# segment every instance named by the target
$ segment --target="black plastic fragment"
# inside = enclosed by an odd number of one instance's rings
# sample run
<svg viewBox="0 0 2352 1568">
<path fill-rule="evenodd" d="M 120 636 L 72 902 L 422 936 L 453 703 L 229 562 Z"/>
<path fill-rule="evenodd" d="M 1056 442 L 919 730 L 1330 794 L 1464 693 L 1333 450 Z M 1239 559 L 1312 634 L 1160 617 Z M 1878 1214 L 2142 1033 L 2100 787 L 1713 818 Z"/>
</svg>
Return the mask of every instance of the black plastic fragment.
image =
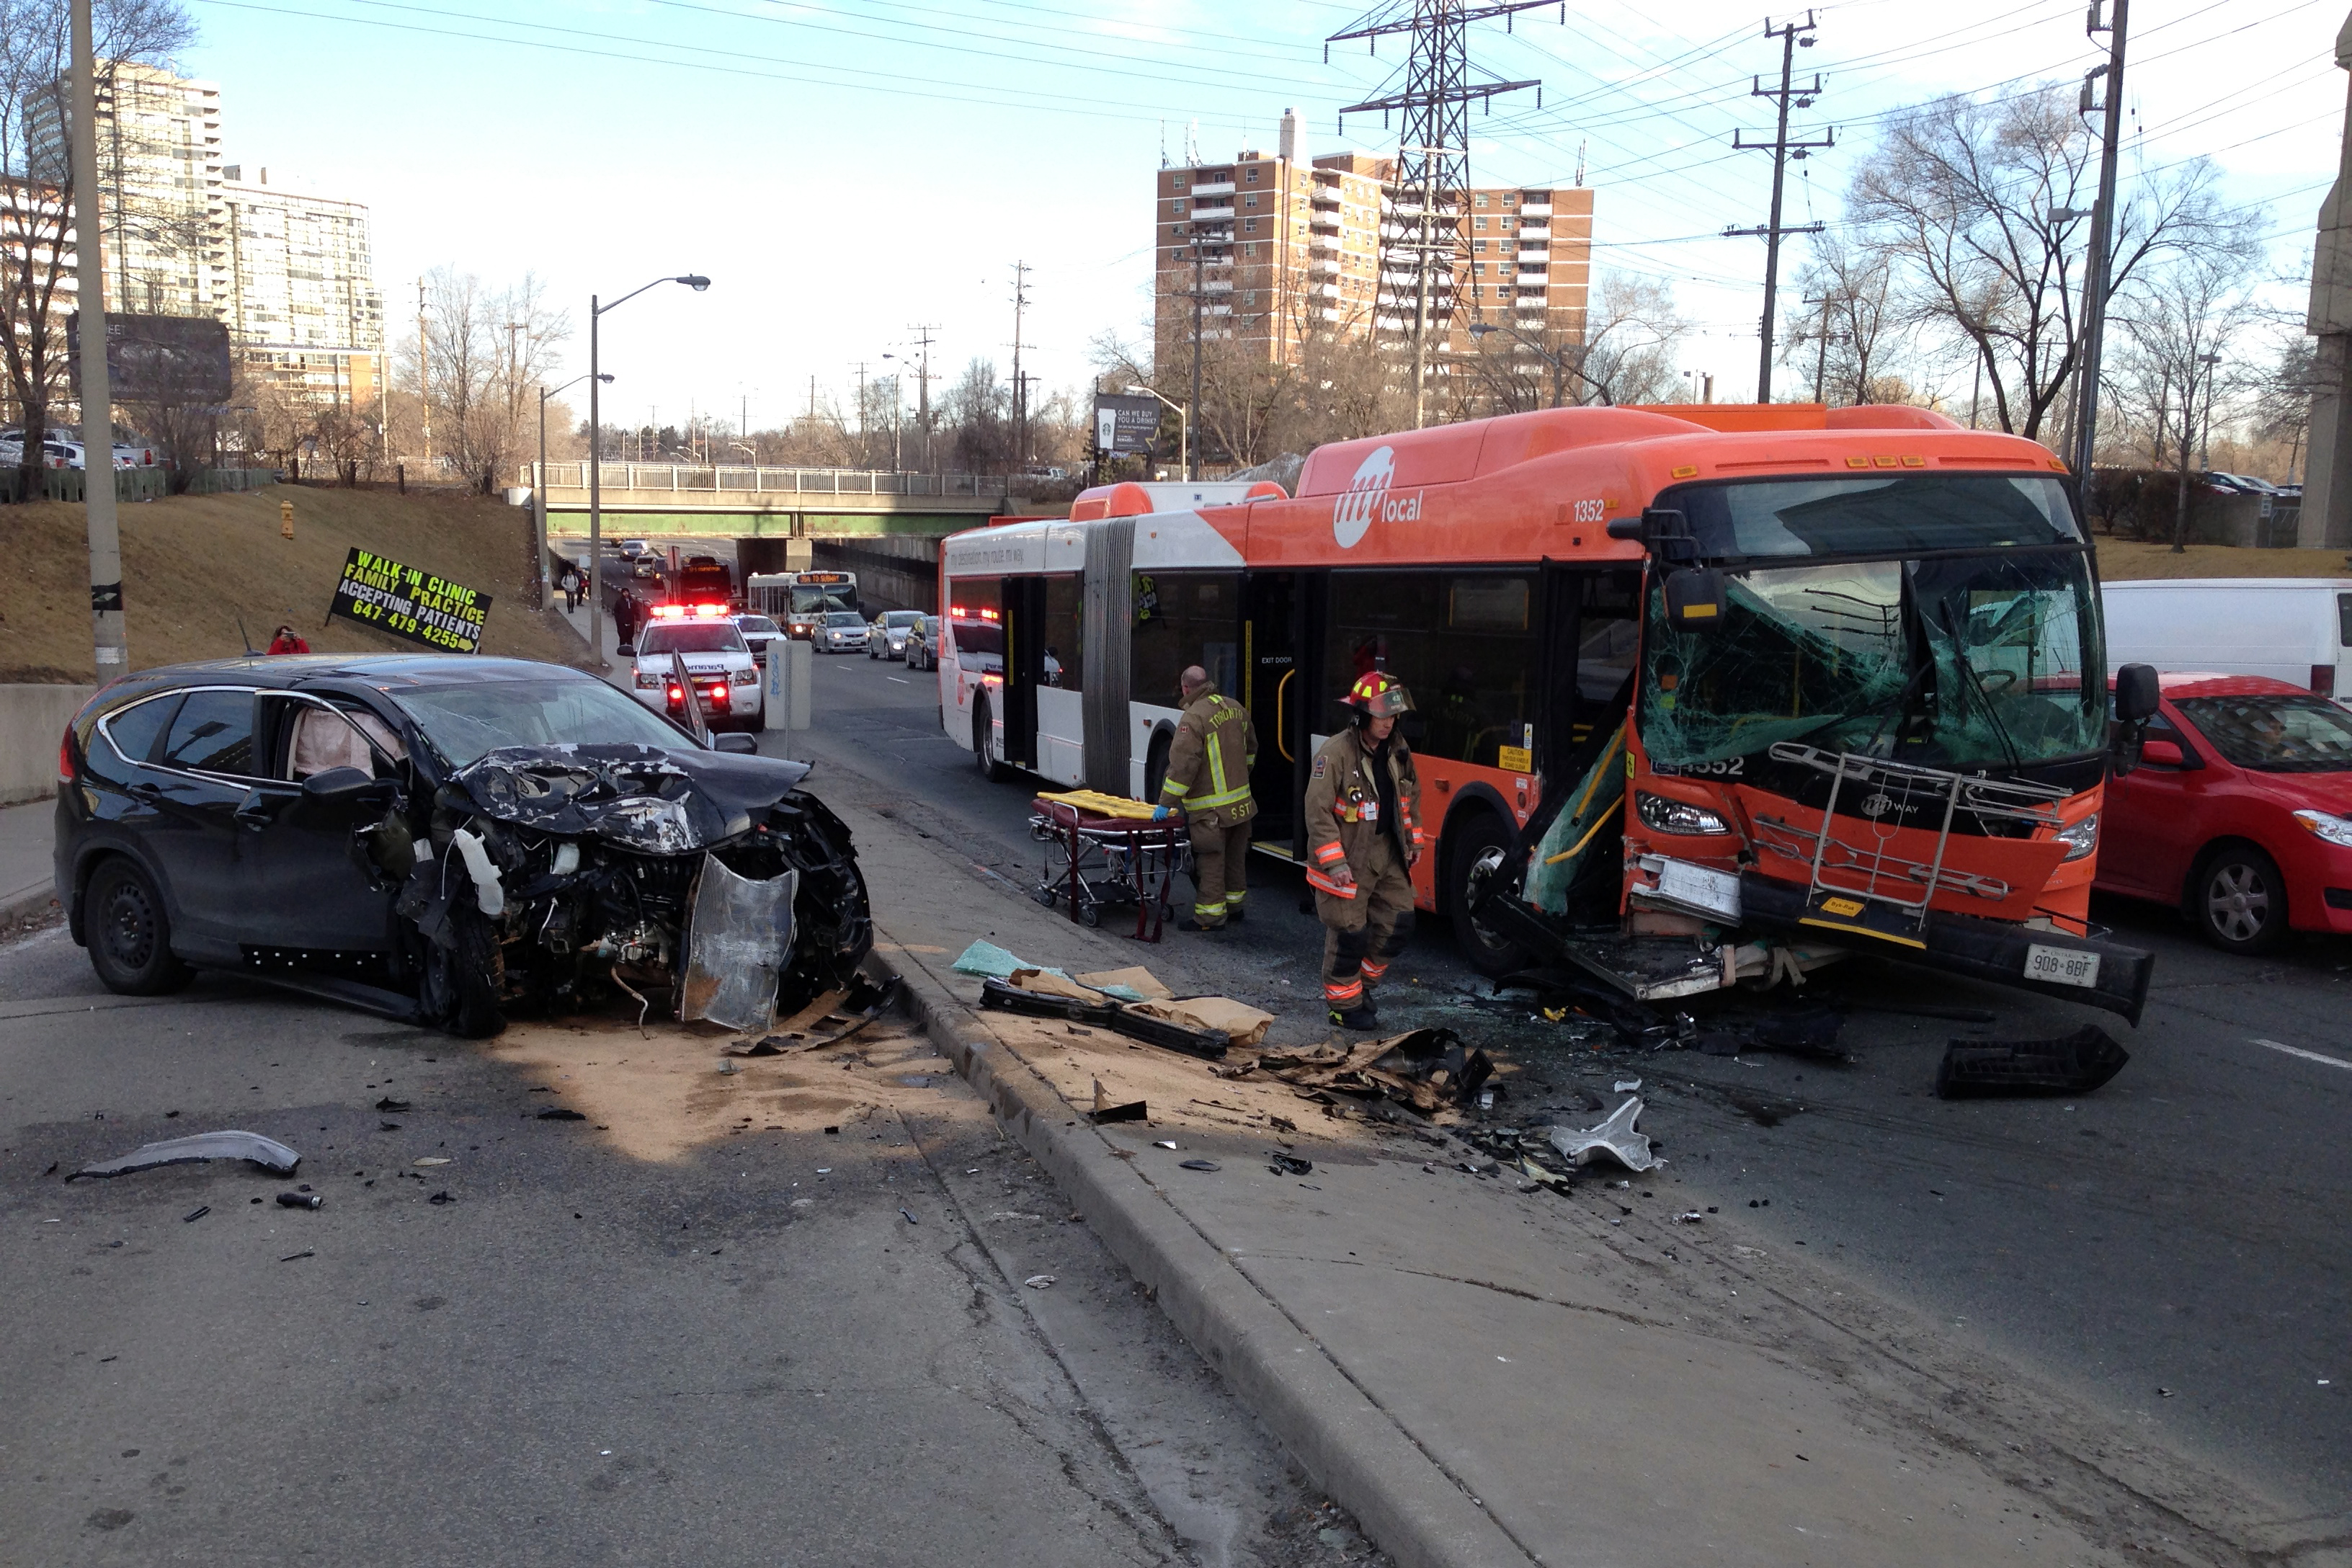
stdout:
<svg viewBox="0 0 2352 1568">
<path fill-rule="evenodd" d="M 1181 1162 L 1181 1168 L 1193 1171 L 1213 1173 L 1222 1170 L 1217 1163 L 1203 1159 L 1192 1159 Z"/>
<path fill-rule="evenodd" d="M 2071 1035 L 2055 1038 L 2002 1043 L 1952 1039 L 1939 1067 L 1935 1086 L 1938 1098 L 1948 1099 L 2079 1094 L 2095 1090 L 2115 1077 L 2131 1058 L 2120 1045 L 2095 1026 L 2087 1026 Z"/>
<path fill-rule="evenodd" d="M 375 1102 L 373 1109 L 380 1112 L 390 1113 L 405 1113 L 413 1110 L 411 1102 L 386 1096 Z"/>
<path fill-rule="evenodd" d="M 584 1121 L 588 1118 L 583 1113 L 566 1107 L 551 1107 L 537 1113 L 536 1119 L 544 1121 Z"/>
<path fill-rule="evenodd" d="M 1313 1162 L 1278 1151 L 1268 1151 L 1269 1169 L 1275 1174 L 1303 1175 L 1311 1173 Z"/>
<path fill-rule="evenodd" d="M 192 1223 L 203 1217 L 209 1213 L 209 1205 L 201 1205 L 184 1216 L 184 1223 Z"/>
<path fill-rule="evenodd" d="M 276 1202 L 278 1206 L 315 1211 L 322 1207 L 323 1198 L 320 1194 L 295 1193 L 281 1193 L 277 1195 Z"/>
</svg>

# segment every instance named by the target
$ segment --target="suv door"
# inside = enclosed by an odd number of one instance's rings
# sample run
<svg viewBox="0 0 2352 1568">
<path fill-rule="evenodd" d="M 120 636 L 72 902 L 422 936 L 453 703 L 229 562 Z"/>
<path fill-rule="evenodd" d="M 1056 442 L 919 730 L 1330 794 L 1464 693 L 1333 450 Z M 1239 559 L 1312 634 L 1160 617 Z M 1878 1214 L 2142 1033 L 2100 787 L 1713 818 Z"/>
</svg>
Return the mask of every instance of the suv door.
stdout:
<svg viewBox="0 0 2352 1568">
<path fill-rule="evenodd" d="M 235 814 L 246 831 L 240 861 L 247 905 L 239 940 L 255 945 L 319 953 L 382 953 L 394 948 L 393 904 L 398 887 L 372 869 L 353 834 L 386 815 L 384 796 L 328 804 L 303 796 L 301 779 L 332 766 L 354 766 L 381 779 L 396 780 L 401 770 L 397 739 L 372 712 L 359 718 L 318 696 L 273 691 L 260 698 L 257 734 L 268 760 Z"/>
<path fill-rule="evenodd" d="M 255 688 L 198 687 L 188 689 L 161 746 L 132 791 L 156 812 L 143 837 L 165 884 L 162 890 L 172 910 L 175 946 L 191 955 L 233 960 L 236 954 L 247 894 L 242 863 L 245 852 L 236 815 L 254 782 Z"/>
</svg>

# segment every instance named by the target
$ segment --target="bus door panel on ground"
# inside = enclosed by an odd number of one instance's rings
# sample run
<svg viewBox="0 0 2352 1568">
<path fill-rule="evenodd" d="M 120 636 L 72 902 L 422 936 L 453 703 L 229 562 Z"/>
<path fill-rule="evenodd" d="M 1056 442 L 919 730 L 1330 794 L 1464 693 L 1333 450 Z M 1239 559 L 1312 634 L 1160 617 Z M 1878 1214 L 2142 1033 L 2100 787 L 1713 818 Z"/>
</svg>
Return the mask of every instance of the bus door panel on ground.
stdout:
<svg viewBox="0 0 2352 1568">
<path fill-rule="evenodd" d="M 1176 723 L 1181 715 L 1181 676 L 1185 668 L 1200 665 L 1224 693 L 1242 690 L 1243 574 L 1228 571 L 1151 570 L 1132 573 L 1129 702 L 1135 795 L 1141 800 L 1157 801 Z"/>
<path fill-rule="evenodd" d="M 1530 569 L 1422 568 L 1335 572 L 1329 580 L 1314 731 L 1328 734 L 1345 716 L 1333 700 L 1360 675 L 1380 668 L 1405 682 L 1416 707 L 1400 724 L 1417 758 L 1423 790 L 1422 824 L 1438 853 L 1424 855 L 1412 873 L 1419 904 L 1443 910 L 1455 902 L 1461 871 L 1480 856 L 1509 841 L 1539 798 L 1533 772 L 1538 726 L 1538 574 Z"/>
<path fill-rule="evenodd" d="M 1260 746 L 1250 783 L 1258 809 L 1252 836 L 1262 846 L 1286 855 L 1294 854 L 1298 803 L 1304 788 L 1305 713 L 1307 689 L 1301 683 L 1297 651 L 1301 621 L 1298 576 L 1293 573 L 1254 574 L 1246 587 L 1245 676 L 1239 697 L 1251 712 Z"/>
</svg>

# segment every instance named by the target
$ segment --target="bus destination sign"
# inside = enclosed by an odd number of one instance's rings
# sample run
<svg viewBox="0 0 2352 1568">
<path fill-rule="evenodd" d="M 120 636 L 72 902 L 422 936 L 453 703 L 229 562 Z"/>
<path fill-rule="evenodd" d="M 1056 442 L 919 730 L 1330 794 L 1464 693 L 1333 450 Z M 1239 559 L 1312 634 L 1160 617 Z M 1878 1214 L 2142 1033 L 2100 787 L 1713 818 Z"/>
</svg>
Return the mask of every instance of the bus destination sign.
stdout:
<svg viewBox="0 0 2352 1568">
<path fill-rule="evenodd" d="M 329 613 L 436 651 L 467 654 L 478 652 L 492 597 L 478 591 L 355 547 L 350 552 Z"/>
</svg>

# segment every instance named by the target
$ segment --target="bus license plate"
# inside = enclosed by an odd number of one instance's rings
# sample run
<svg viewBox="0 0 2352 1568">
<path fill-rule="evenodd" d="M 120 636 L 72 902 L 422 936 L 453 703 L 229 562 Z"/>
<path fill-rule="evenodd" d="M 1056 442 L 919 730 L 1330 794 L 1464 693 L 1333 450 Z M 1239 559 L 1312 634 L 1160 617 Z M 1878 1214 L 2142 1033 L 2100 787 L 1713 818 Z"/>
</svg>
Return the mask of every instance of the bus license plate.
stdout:
<svg viewBox="0 0 2352 1568">
<path fill-rule="evenodd" d="M 2023 972 L 2027 978 L 2048 983 L 2089 988 L 2096 987 L 2102 955 L 2032 943 L 2029 947 Z"/>
</svg>

